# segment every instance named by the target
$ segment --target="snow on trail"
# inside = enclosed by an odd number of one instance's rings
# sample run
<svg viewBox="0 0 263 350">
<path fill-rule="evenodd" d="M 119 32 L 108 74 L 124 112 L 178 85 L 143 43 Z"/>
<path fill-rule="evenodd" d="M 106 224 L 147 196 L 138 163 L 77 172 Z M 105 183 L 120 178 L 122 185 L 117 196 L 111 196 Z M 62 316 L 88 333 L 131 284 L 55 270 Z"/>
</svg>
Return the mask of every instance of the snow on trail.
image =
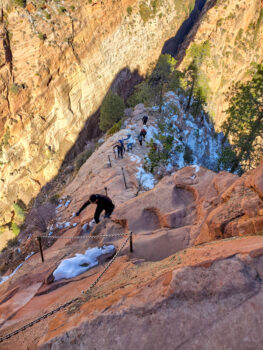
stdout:
<svg viewBox="0 0 263 350">
<path fill-rule="evenodd" d="M 105 245 L 101 248 L 96 247 L 94 248 L 90 248 L 86 250 L 85 254 L 79 254 L 77 253 L 74 257 L 67 259 L 62 260 L 62 261 L 57 268 L 53 273 L 55 280 L 66 278 L 67 279 L 75 277 L 84 272 L 92 268 L 93 267 L 98 265 L 98 257 L 104 254 L 111 253 L 113 254 L 115 252 L 115 248 L 112 244 L 107 246 Z"/>
</svg>

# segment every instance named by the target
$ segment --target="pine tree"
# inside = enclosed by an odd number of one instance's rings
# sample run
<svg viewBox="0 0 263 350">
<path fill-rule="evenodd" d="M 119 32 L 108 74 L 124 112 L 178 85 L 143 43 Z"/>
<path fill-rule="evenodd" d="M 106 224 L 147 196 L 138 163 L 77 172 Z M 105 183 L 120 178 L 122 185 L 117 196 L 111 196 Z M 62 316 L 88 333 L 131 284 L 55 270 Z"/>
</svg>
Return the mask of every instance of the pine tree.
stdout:
<svg viewBox="0 0 263 350">
<path fill-rule="evenodd" d="M 232 144 L 232 148 L 237 156 L 233 158 L 232 166 L 230 171 L 233 172 L 237 170 L 240 164 L 244 170 L 247 170 L 253 168 L 259 163 L 260 158 L 263 154 L 263 81 L 263 65 L 261 64 L 256 66 L 251 80 L 245 83 L 236 83 L 231 89 L 228 94 L 229 107 L 226 111 L 230 117 L 223 123 L 222 128 L 225 133 L 225 137 L 229 137 Z"/>
<path fill-rule="evenodd" d="M 104 99 L 101 106 L 100 115 L 99 126 L 102 131 L 106 131 L 122 118 L 124 111 L 125 106 L 123 101 L 121 97 L 111 91 L 109 91 L 109 92 Z"/>
</svg>

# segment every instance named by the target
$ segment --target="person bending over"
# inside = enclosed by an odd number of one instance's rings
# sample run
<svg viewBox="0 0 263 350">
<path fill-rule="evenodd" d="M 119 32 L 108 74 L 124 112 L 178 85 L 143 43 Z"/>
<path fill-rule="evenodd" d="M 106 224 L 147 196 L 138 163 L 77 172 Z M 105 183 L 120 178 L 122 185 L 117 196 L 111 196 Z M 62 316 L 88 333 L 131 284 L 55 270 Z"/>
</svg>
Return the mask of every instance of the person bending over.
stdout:
<svg viewBox="0 0 263 350">
<path fill-rule="evenodd" d="M 96 223 L 99 223 L 99 217 L 103 210 L 105 210 L 105 214 L 104 218 L 109 218 L 113 211 L 115 207 L 110 198 L 104 195 L 96 194 L 92 194 L 87 202 L 85 202 L 81 208 L 76 212 L 76 216 L 79 216 L 82 210 L 84 210 L 88 205 L 93 204 L 97 204 L 97 207 L 94 215 L 94 219 Z"/>
</svg>

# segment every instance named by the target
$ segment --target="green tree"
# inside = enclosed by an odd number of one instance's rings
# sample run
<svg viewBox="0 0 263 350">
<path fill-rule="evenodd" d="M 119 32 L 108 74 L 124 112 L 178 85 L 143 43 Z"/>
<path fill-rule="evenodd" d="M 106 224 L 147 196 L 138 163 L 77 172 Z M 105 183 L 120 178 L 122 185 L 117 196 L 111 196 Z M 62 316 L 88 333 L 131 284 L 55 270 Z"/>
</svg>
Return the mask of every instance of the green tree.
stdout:
<svg viewBox="0 0 263 350">
<path fill-rule="evenodd" d="M 133 107 L 139 103 L 143 103 L 147 106 L 157 103 L 161 109 L 163 102 L 163 94 L 165 90 L 168 86 L 171 76 L 172 72 L 174 72 L 176 61 L 170 54 L 166 54 L 160 56 L 158 61 L 153 71 L 150 76 L 146 78 L 146 80 L 136 86 L 133 94 L 128 100 L 128 104 Z"/>
<path fill-rule="evenodd" d="M 109 91 L 109 92 L 104 99 L 101 106 L 100 115 L 99 126 L 101 130 L 105 132 L 121 119 L 124 113 L 125 106 L 123 100 L 120 96 L 116 94 L 111 91 Z"/>
<path fill-rule="evenodd" d="M 155 68 L 152 73 L 151 77 L 150 78 L 150 84 L 155 90 L 157 94 L 158 104 L 161 112 L 161 108 L 163 104 L 163 96 L 165 89 L 166 86 L 167 88 L 168 82 L 172 72 L 174 71 L 176 63 L 176 61 L 172 56 L 168 54 L 165 54 L 160 56 Z"/>
<path fill-rule="evenodd" d="M 209 93 L 209 86 L 207 82 L 207 79 L 201 69 L 202 64 L 205 59 L 210 56 L 210 44 L 208 40 L 207 40 L 201 44 L 192 44 L 190 48 L 187 51 L 187 60 L 191 62 L 184 73 L 185 75 L 187 90 L 188 99 L 186 107 L 186 111 L 190 109 L 192 99 L 194 95 L 201 98 L 200 102 L 203 103 Z"/>
<path fill-rule="evenodd" d="M 222 128 L 225 133 L 225 137 L 230 139 L 232 146 L 230 146 L 235 153 L 235 158 L 232 153 L 233 162 L 230 171 L 233 172 L 237 170 L 241 164 L 243 170 L 247 170 L 253 168 L 258 165 L 260 158 L 263 154 L 263 144 L 262 140 L 263 136 L 263 64 L 256 65 L 251 80 L 245 83 L 237 83 L 232 87 L 227 96 L 229 103 L 229 107 L 226 111 L 229 116 L 227 120 L 223 123 Z"/>
</svg>

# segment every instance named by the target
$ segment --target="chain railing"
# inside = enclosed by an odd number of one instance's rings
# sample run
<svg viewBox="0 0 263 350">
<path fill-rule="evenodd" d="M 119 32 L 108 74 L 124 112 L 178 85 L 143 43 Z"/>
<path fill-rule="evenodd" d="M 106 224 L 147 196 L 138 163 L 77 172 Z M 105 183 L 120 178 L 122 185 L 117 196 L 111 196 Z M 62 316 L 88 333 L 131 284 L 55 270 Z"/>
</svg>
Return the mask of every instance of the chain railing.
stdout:
<svg viewBox="0 0 263 350">
<path fill-rule="evenodd" d="M 81 300 L 81 297 L 77 297 L 63 304 L 51 311 L 41 316 L 29 323 L 19 328 L 12 332 L 0 337 L 0 343 L 27 329 L 31 327 L 37 323 L 53 315 L 59 311 L 67 307 L 73 303 L 77 301 Z M 129 236 L 118 250 L 110 261 L 106 266 L 101 273 L 94 282 L 90 285 L 86 291 L 82 291 L 82 294 L 86 294 L 90 292 L 91 289 L 95 287 L 95 286 L 100 280 L 106 272 L 116 259 L 120 253 L 127 243 L 131 236 L 130 232 Z"/>
</svg>

